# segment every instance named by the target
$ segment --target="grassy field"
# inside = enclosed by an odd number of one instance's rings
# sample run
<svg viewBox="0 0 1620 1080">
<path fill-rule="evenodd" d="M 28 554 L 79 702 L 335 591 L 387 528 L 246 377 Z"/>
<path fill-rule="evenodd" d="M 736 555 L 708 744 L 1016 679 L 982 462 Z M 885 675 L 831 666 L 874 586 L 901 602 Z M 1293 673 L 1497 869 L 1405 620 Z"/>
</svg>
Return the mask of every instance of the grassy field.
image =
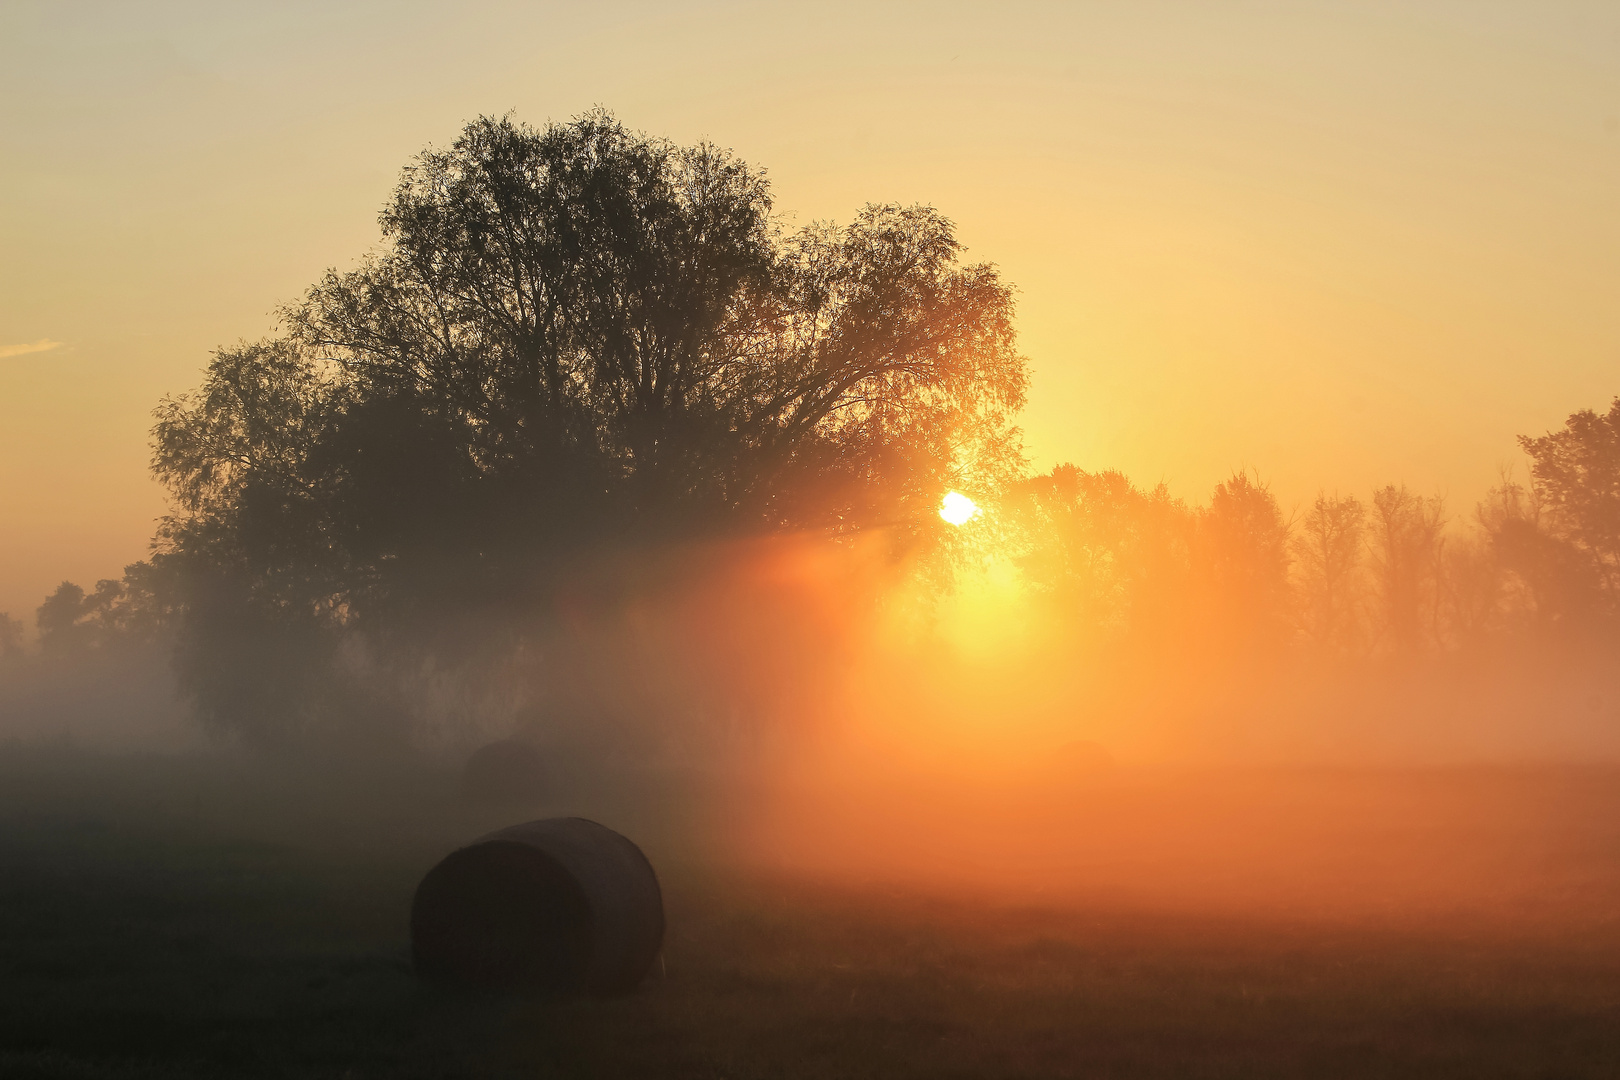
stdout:
<svg viewBox="0 0 1620 1080">
<path fill-rule="evenodd" d="M 505 819 L 455 806 L 450 777 L 400 768 L 371 777 L 284 771 L 198 758 L 106 758 L 66 752 L 0 751 L 0 1077 L 22 1078 L 249 1077 L 1458 1077 L 1620 1077 L 1620 923 L 1608 876 L 1620 851 L 1609 839 L 1620 810 L 1620 776 L 1521 781 L 1514 798 L 1542 808 L 1573 787 L 1585 792 L 1571 814 L 1612 813 L 1582 844 L 1518 841 L 1513 866 L 1584 859 L 1590 885 L 1579 906 L 1542 919 L 1505 918 L 1486 909 L 1366 907 L 1360 916 L 1096 899 L 1046 903 L 953 890 L 747 868 L 689 840 L 697 810 L 683 819 L 658 799 L 598 812 L 644 842 L 663 876 L 671 926 L 661 968 L 637 994 L 617 1000 L 559 1001 L 456 994 L 421 986 L 409 972 L 405 917 L 414 883 L 445 850 Z M 1566 817 L 1543 814 L 1544 828 L 1567 832 Z"/>
</svg>

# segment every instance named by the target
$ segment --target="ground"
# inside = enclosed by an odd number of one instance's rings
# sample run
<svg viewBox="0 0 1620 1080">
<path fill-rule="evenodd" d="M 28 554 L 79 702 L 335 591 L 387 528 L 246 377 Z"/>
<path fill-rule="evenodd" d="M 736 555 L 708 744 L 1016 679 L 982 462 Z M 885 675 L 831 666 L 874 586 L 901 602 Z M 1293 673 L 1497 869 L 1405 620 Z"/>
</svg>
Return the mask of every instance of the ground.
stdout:
<svg viewBox="0 0 1620 1080">
<path fill-rule="evenodd" d="M 1610 1077 L 1620 1075 L 1620 938 L 1611 823 L 1620 819 L 1620 774 L 1538 772 L 1513 788 L 1563 842 L 1519 840 L 1514 859 L 1484 867 L 1580 862 L 1556 880 L 1585 882 L 1543 919 L 1470 904 L 1386 905 L 1273 908 L 1161 902 L 1144 893 L 1053 898 L 835 875 L 727 858 L 686 835 L 667 810 L 624 810 L 627 829 L 642 832 L 665 886 L 670 928 L 663 959 L 645 986 L 624 999 L 569 1001 L 462 994 L 421 985 L 410 972 L 405 913 L 419 876 L 453 845 L 500 821 L 500 809 L 456 809 L 453 776 L 402 766 L 363 779 L 212 758 L 105 757 L 71 751 L 0 750 L 0 1077 L 23 1078 L 312 1077 L 1422 1077 Z M 1571 790 L 1589 839 L 1570 841 L 1570 816 L 1544 811 Z M 1444 776 L 1407 774 L 1378 784 L 1445 785 Z"/>
</svg>

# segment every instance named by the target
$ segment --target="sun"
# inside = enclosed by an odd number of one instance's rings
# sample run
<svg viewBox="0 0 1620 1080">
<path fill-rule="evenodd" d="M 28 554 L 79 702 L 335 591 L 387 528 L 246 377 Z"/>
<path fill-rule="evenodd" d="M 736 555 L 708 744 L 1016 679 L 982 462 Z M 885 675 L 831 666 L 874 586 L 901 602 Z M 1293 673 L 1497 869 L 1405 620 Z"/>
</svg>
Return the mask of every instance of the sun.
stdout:
<svg viewBox="0 0 1620 1080">
<path fill-rule="evenodd" d="M 979 514 L 980 510 L 972 500 L 958 492 L 951 491 L 944 496 L 939 511 L 940 518 L 955 526 L 960 526 Z"/>
</svg>

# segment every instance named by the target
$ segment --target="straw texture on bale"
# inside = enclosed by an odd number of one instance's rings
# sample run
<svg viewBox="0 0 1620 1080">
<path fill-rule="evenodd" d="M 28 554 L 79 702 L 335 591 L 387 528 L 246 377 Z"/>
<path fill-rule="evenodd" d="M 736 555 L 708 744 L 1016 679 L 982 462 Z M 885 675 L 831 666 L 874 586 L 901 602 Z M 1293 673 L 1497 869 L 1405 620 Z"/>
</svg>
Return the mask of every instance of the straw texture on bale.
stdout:
<svg viewBox="0 0 1620 1080">
<path fill-rule="evenodd" d="M 534 821 L 498 831 L 450 854 L 429 872 L 416 890 L 411 913 L 412 958 L 419 974 L 432 980 L 493 988 L 607 994 L 630 992 L 644 979 L 662 944 L 665 923 L 659 884 L 651 864 L 633 842 L 600 824 L 577 817 Z"/>
</svg>

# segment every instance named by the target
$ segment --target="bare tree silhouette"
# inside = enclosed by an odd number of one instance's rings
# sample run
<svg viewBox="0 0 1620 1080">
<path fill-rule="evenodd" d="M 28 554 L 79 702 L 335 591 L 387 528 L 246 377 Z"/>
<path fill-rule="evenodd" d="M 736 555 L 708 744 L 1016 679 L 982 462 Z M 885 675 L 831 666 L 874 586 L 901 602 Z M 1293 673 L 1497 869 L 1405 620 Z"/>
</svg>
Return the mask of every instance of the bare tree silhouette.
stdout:
<svg viewBox="0 0 1620 1080">
<path fill-rule="evenodd" d="M 1398 654 L 1411 656 L 1436 640 L 1440 598 L 1437 579 L 1445 520 L 1443 502 L 1438 496 L 1424 498 L 1401 486 L 1388 485 L 1373 494 L 1370 535 L 1371 559 L 1379 596 L 1380 629 L 1385 644 Z"/>
<path fill-rule="evenodd" d="M 1306 634 L 1321 648 L 1341 654 L 1352 652 L 1360 645 L 1362 623 L 1363 561 L 1366 509 L 1356 497 L 1320 494 L 1297 525 L 1289 545 L 1300 571 L 1299 617 Z"/>
</svg>

